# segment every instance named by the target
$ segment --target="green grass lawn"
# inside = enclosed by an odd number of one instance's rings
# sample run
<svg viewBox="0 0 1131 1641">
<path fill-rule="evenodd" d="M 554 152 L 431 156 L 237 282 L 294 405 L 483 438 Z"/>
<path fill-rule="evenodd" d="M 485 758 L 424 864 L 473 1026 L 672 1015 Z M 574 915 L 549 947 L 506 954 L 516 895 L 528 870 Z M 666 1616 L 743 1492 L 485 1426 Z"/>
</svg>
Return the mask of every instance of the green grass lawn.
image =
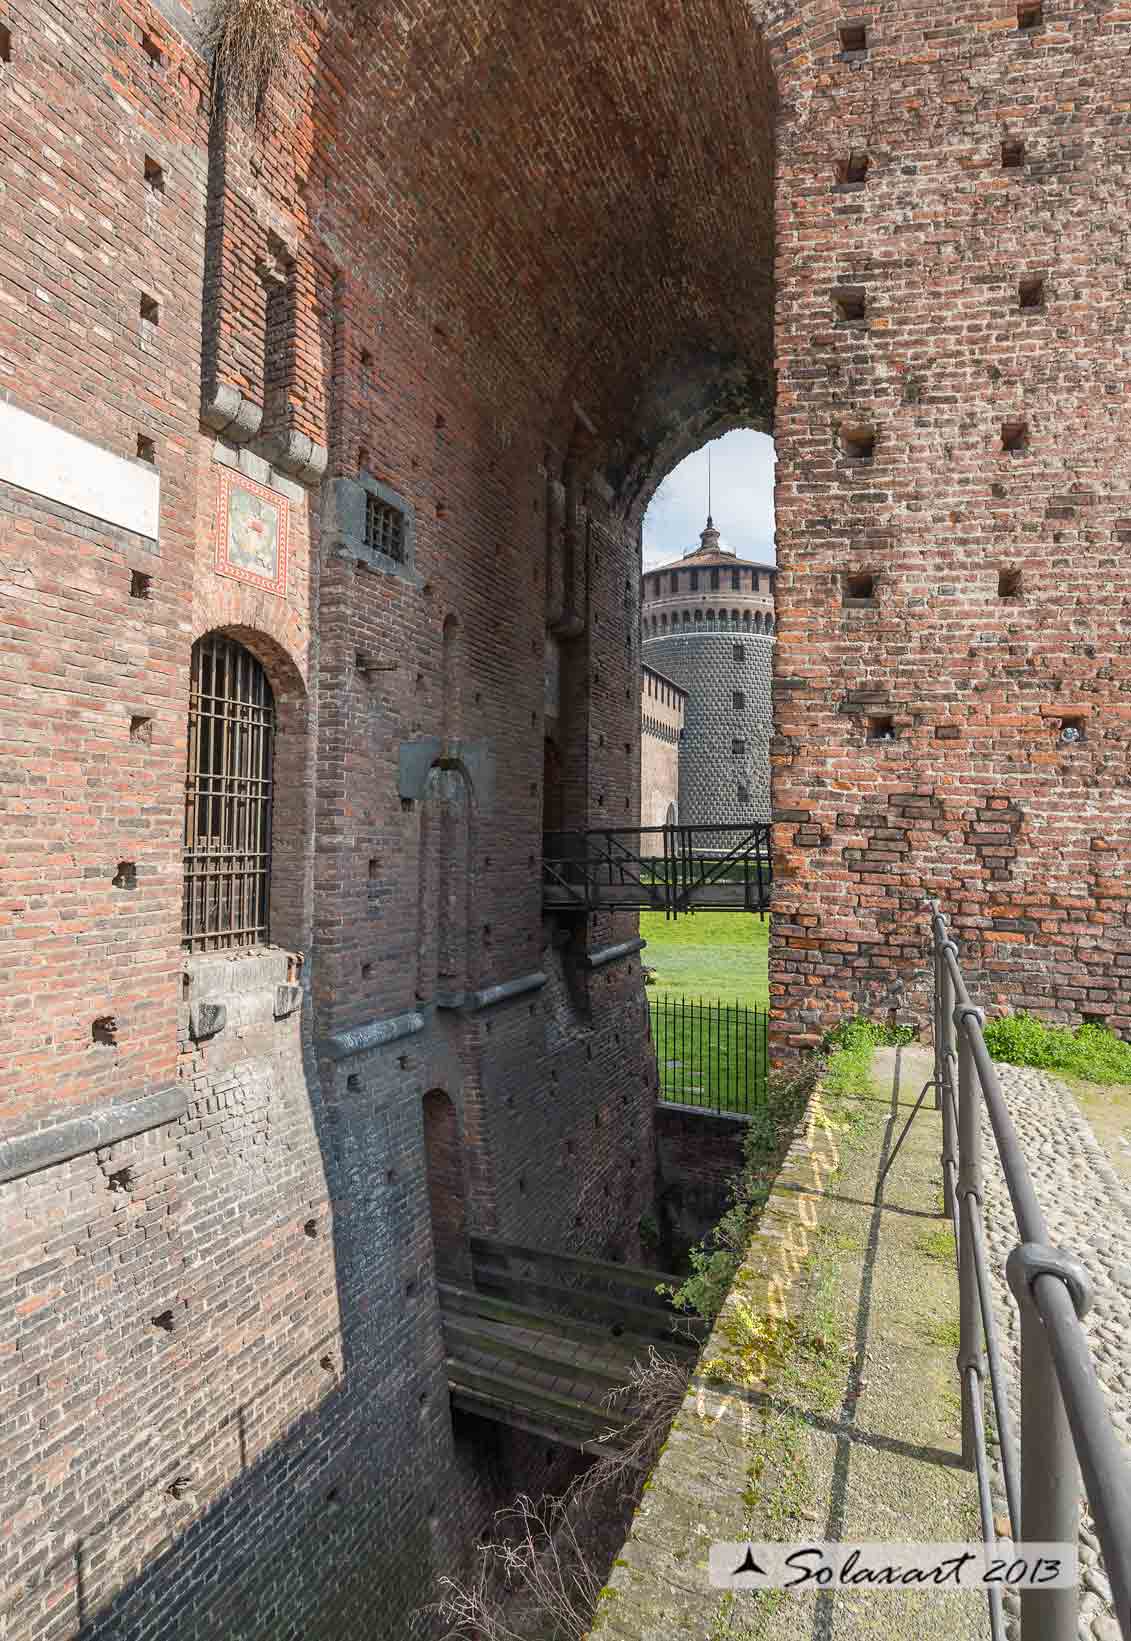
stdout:
<svg viewBox="0 0 1131 1641">
<path fill-rule="evenodd" d="M 749 913 L 703 911 L 668 921 L 662 913 L 641 912 L 639 933 L 649 943 L 641 955 L 645 966 L 656 971 L 655 980 L 647 989 L 649 999 L 674 994 L 766 1008 L 768 1000 L 768 947 L 769 921 Z"/>
<path fill-rule="evenodd" d="M 767 1047 L 765 1015 L 738 1004 L 715 1004 L 669 995 L 658 999 L 650 995 L 652 1032 L 663 1099 L 678 1103 L 747 1112 L 764 1103 L 766 1095 Z"/>
<path fill-rule="evenodd" d="M 734 1011 L 735 1005 L 765 1010 L 768 999 L 767 972 L 768 922 L 749 914 L 704 911 L 669 921 L 660 913 L 641 913 L 639 930 L 648 943 L 642 955 L 645 966 L 657 972 L 645 992 L 653 1011 L 653 1032 L 664 1098 L 687 1104 L 718 1105 L 724 1109 L 747 1110 L 763 1102 L 765 1091 L 765 1022 Z M 691 1004 L 699 1000 L 724 1005 L 721 1011 L 712 1008 L 709 1018 Z"/>
</svg>

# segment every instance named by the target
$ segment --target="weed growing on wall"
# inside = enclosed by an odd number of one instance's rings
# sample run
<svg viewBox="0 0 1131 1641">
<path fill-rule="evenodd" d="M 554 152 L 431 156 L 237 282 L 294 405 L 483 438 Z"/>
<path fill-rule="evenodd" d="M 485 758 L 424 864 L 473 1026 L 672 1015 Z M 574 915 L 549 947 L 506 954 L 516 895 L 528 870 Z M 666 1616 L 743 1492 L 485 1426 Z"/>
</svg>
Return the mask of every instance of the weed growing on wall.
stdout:
<svg viewBox="0 0 1131 1641">
<path fill-rule="evenodd" d="M 811 1092 L 826 1067 L 823 1057 L 815 1057 L 790 1078 L 770 1078 L 765 1105 L 755 1110 L 745 1133 L 742 1167 L 730 1185 L 730 1206 L 712 1232 L 689 1251 L 690 1275 L 676 1288 L 665 1286 L 657 1290 L 669 1295 L 676 1309 L 714 1321 L 728 1293 L 749 1246 L 749 1242 L 783 1156 Z"/>
<path fill-rule="evenodd" d="M 252 120 L 271 80 L 283 77 L 295 28 L 295 12 L 290 0 L 215 0 L 207 26 L 207 44 L 212 57 L 214 82 L 221 88 L 228 106 L 241 118 Z"/>
<path fill-rule="evenodd" d="M 872 1092 L 871 1061 L 876 1047 L 904 1044 L 914 1040 L 915 1034 L 913 1028 L 881 1025 L 859 1017 L 842 1023 L 826 1036 L 824 1046 L 829 1057 L 824 1079 L 826 1089 L 833 1094 L 859 1094 Z"/>
</svg>

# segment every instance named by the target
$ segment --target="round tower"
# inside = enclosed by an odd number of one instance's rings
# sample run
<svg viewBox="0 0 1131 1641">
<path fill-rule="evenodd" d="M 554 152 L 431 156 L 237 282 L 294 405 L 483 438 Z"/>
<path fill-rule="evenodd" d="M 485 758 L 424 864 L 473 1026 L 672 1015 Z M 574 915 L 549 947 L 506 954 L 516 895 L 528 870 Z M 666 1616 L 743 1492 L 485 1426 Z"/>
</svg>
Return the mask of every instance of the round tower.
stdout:
<svg viewBox="0 0 1131 1641">
<path fill-rule="evenodd" d="M 769 740 L 772 732 L 771 691 L 775 565 L 742 559 L 724 546 L 710 514 L 697 547 L 688 550 L 681 559 L 644 573 L 642 589 L 642 638 L 644 663 L 687 691 L 684 728 L 680 744 L 678 820 L 685 825 L 769 821 Z"/>
</svg>

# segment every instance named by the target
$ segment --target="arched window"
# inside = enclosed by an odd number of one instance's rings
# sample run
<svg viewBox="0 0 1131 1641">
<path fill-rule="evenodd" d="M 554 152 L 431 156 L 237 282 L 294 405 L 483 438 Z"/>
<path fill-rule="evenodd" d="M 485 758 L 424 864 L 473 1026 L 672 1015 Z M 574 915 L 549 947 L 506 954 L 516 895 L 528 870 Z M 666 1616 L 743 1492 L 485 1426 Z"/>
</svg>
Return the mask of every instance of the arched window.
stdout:
<svg viewBox="0 0 1131 1641">
<path fill-rule="evenodd" d="M 191 661 L 183 858 L 184 868 L 183 943 L 191 952 L 253 947 L 268 940 L 271 851 L 272 777 L 275 714 L 273 694 L 262 666 L 244 646 L 218 633 L 207 634 L 193 646 Z"/>
</svg>

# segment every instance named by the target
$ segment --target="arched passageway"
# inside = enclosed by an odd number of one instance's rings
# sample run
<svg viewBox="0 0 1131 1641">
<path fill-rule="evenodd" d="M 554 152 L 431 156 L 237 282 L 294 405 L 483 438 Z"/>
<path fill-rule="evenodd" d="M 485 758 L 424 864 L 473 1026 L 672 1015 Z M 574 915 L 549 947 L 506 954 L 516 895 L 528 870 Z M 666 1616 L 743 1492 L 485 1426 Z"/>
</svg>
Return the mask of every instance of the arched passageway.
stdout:
<svg viewBox="0 0 1131 1641">
<path fill-rule="evenodd" d="M 441 1280 L 466 1280 L 470 1274 L 464 1166 L 459 1120 L 451 1098 L 443 1090 L 435 1089 L 425 1094 L 423 1102 L 423 1124 L 427 1187 L 436 1271 Z"/>
</svg>

